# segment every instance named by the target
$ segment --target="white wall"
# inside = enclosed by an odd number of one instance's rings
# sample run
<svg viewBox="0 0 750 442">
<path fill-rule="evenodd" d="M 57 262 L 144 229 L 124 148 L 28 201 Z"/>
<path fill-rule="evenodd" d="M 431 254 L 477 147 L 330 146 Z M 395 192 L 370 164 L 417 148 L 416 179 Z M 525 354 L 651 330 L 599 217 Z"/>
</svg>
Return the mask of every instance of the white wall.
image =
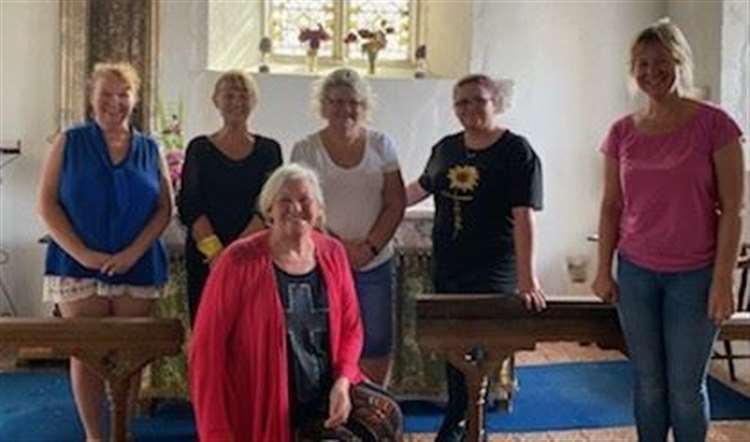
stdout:
<svg viewBox="0 0 750 442">
<path fill-rule="evenodd" d="M 668 0 L 667 5 L 667 14 L 674 23 L 678 25 L 687 38 L 693 52 L 695 68 L 694 73 L 694 82 L 697 87 L 708 87 L 708 94 L 705 98 L 716 103 L 720 103 L 721 63 L 721 32 L 723 0 L 702 1 Z"/>
<path fill-rule="evenodd" d="M 586 235 L 596 232 L 601 183 L 600 155 L 596 151 L 611 122 L 631 108 L 626 86 L 627 49 L 635 32 L 664 14 L 662 2 L 571 2 L 475 2 L 474 7 L 474 29 L 471 70 L 513 79 L 518 83 L 514 107 L 503 119 L 508 126 L 528 137 L 542 159 L 545 184 L 545 209 L 539 215 L 538 269 L 542 283 L 549 294 L 570 291 L 564 271 L 565 255 L 589 254 L 593 262 L 595 247 L 586 241 Z"/>
<path fill-rule="evenodd" d="M 10 252 L 10 261 L 0 268 L 0 275 L 10 291 L 19 313 L 23 315 L 38 315 L 42 313 L 41 288 L 44 249 L 36 241 L 45 232 L 35 213 L 35 196 L 41 165 L 48 149 L 45 139 L 57 129 L 56 123 L 59 94 L 60 34 L 58 1 L 1 1 L 0 7 L 0 140 L 20 139 L 22 143 L 22 156 L 0 171 L 0 247 Z M 0 314 L 8 307 L 0 296 Z"/>
</svg>

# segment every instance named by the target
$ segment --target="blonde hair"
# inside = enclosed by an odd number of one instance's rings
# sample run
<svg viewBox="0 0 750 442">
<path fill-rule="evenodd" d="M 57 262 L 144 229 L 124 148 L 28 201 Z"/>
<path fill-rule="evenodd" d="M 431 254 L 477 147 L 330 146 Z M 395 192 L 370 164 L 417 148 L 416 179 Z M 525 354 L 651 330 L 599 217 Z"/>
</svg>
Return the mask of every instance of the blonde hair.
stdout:
<svg viewBox="0 0 750 442">
<path fill-rule="evenodd" d="M 271 224 L 272 220 L 271 213 L 272 207 L 278 196 L 283 186 L 289 182 L 298 180 L 305 181 L 308 185 L 312 194 L 319 206 L 321 215 L 317 227 L 323 228 L 325 219 L 325 207 L 322 189 L 320 185 L 319 177 L 315 171 L 299 163 L 289 163 L 276 169 L 267 180 L 262 189 L 258 198 L 258 209 L 267 224 Z"/>
<path fill-rule="evenodd" d="M 313 91 L 312 107 L 316 115 L 322 116 L 322 105 L 331 89 L 338 87 L 348 87 L 362 100 L 365 113 L 368 116 L 375 106 L 375 98 L 368 82 L 361 77 L 355 70 L 348 68 L 340 68 L 331 72 L 315 84 Z"/>
<path fill-rule="evenodd" d="M 511 79 L 494 79 L 485 74 L 470 74 L 459 79 L 453 87 L 453 93 L 454 97 L 460 87 L 470 84 L 477 84 L 486 89 L 491 93 L 496 112 L 498 114 L 506 111 L 511 107 L 515 84 Z"/>
<path fill-rule="evenodd" d="M 251 111 L 257 103 L 259 98 L 258 87 L 256 82 L 253 77 L 239 70 L 231 70 L 225 72 L 219 77 L 215 83 L 212 98 L 215 102 L 221 89 L 225 84 L 232 87 L 236 87 L 244 91 L 250 96 L 251 103 Z"/>
<path fill-rule="evenodd" d="M 634 77 L 636 58 L 637 54 L 641 47 L 645 45 L 657 44 L 663 46 L 671 55 L 676 65 L 677 86 L 679 94 L 688 95 L 693 95 L 695 91 L 693 81 L 693 71 L 694 67 L 692 50 L 685 36 L 676 24 L 672 23 L 669 18 L 665 17 L 653 23 L 641 31 L 635 38 L 630 48 L 630 59 L 629 66 L 632 89 L 636 90 Z"/>
<path fill-rule="evenodd" d="M 136 70 L 133 65 L 127 62 L 103 62 L 101 63 L 96 63 L 90 77 L 90 86 L 92 91 L 98 80 L 107 76 L 113 76 L 123 82 L 129 87 L 133 94 L 137 98 L 141 83 L 141 80 Z"/>
</svg>

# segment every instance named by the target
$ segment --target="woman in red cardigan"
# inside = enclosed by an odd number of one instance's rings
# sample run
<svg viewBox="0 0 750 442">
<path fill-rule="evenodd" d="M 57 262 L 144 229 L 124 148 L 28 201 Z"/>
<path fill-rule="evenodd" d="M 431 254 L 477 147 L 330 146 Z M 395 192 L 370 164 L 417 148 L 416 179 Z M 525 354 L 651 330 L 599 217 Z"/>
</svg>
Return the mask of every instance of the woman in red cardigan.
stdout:
<svg viewBox="0 0 750 442">
<path fill-rule="evenodd" d="M 203 293 L 191 345 L 190 360 L 190 383 L 199 436 L 202 441 L 289 441 L 296 437 L 345 437 L 368 427 L 375 431 L 358 436 L 362 438 L 395 439 L 400 437 L 401 416 L 396 403 L 381 391 L 360 384 L 363 378 L 359 365 L 363 333 L 350 267 L 343 246 L 334 239 L 320 233 L 315 229 L 323 223 L 323 200 L 316 173 L 296 163 L 279 168 L 268 180 L 259 197 L 259 207 L 270 228 L 234 244 L 223 253 L 210 275 Z M 354 422 L 360 414 L 364 420 L 377 414 L 358 409 L 370 407 L 369 402 L 376 402 L 390 417 L 382 422 Z M 359 401 L 367 395 L 376 399 Z"/>
</svg>

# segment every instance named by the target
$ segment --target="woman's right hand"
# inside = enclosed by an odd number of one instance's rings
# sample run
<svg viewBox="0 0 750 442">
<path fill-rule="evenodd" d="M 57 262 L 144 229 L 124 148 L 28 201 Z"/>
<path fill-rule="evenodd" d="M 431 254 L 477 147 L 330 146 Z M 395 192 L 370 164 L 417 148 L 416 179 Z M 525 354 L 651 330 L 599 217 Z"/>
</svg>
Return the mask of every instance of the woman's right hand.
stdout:
<svg viewBox="0 0 750 442">
<path fill-rule="evenodd" d="M 105 253 L 99 252 L 89 249 L 82 252 L 78 260 L 81 265 L 89 269 L 94 270 L 101 270 L 105 264 L 109 261 L 112 255 Z"/>
<path fill-rule="evenodd" d="M 595 295 L 602 299 L 604 301 L 613 304 L 617 302 L 619 293 L 618 294 L 619 289 L 617 284 L 612 277 L 610 272 L 598 272 L 597 276 L 594 281 L 591 287 Z"/>
</svg>

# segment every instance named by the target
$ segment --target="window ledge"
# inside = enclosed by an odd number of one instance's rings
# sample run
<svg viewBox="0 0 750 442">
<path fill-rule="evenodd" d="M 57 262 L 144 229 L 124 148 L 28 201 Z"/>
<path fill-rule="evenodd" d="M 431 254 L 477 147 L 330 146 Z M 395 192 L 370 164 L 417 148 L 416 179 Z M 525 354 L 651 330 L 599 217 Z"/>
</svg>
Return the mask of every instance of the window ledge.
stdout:
<svg viewBox="0 0 750 442">
<path fill-rule="evenodd" d="M 386 66 L 378 67 L 374 75 L 368 74 L 366 68 L 355 65 L 327 65 L 319 66 L 318 70 L 310 73 L 305 65 L 297 64 L 269 64 L 270 72 L 266 73 L 259 73 L 259 65 L 253 66 L 250 70 L 253 74 L 264 75 L 282 75 L 297 76 L 320 77 L 324 76 L 333 71 L 342 67 L 348 67 L 354 69 L 364 77 L 375 78 L 390 78 L 399 79 L 414 78 L 415 69 L 410 67 L 398 67 Z M 427 72 L 427 76 L 422 78 L 439 78 Z"/>
</svg>

